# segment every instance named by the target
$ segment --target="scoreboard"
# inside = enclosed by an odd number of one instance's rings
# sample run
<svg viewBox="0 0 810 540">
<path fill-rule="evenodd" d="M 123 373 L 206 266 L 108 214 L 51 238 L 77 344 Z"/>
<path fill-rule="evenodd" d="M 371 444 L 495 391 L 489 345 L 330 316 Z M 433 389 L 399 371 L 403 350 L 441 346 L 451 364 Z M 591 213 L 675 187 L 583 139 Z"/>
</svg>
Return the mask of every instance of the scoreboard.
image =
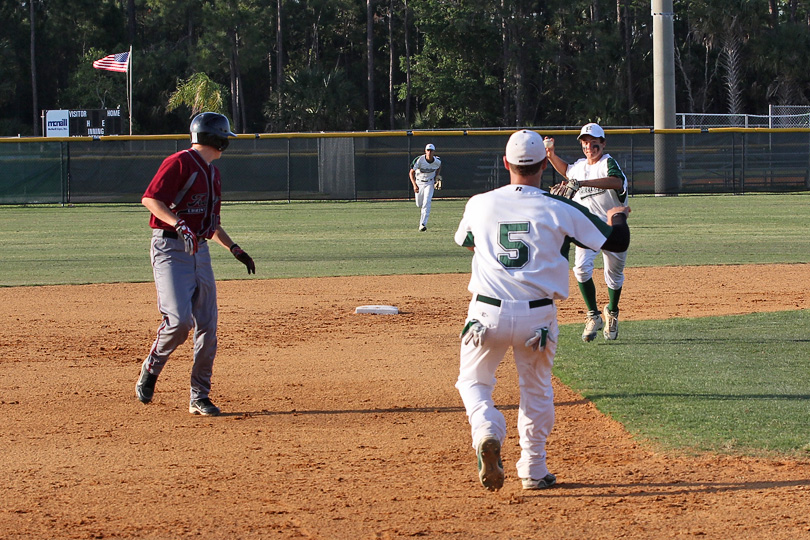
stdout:
<svg viewBox="0 0 810 540">
<path fill-rule="evenodd" d="M 43 132 L 46 137 L 100 136 L 111 135 L 122 135 L 123 126 L 122 109 L 84 109 L 80 110 L 49 110 L 43 111 Z"/>
</svg>

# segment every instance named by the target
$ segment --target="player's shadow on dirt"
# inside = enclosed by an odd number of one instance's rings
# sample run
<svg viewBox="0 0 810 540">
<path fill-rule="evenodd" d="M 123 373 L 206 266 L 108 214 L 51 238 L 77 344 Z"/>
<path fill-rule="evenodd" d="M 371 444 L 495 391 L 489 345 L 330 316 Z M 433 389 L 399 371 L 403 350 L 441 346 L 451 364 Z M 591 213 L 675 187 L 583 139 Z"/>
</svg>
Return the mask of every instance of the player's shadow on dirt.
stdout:
<svg viewBox="0 0 810 540">
<path fill-rule="evenodd" d="M 452 413 L 465 412 L 464 407 L 390 407 L 386 408 L 354 409 L 342 409 L 326 410 L 318 409 L 306 410 L 298 409 L 271 411 L 267 410 L 248 412 L 232 412 L 220 414 L 222 416 L 274 416 L 297 415 L 323 415 L 346 414 L 385 414 L 394 413 L 398 414 L 405 413 Z M 517 406 L 509 406 L 512 408 L 517 408 Z"/>
<path fill-rule="evenodd" d="M 588 490 L 587 497 L 604 498 L 666 496 L 704 493 L 711 494 L 751 490 L 757 491 L 771 489 L 806 486 L 810 486 L 810 479 L 797 479 L 795 480 L 736 482 L 682 482 L 674 481 L 670 482 L 606 483 L 559 483 L 552 489 L 537 493 L 537 496 L 578 497 L 583 497 L 582 490 Z"/>
<path fill-rule="evenodd" d="M 354 409 L 346 409 L 324 410 L 317 409 L 311 410 L 301 410 L 297 409 L 273 411 L 268 410 L 245 412 L 223 412 L 220 416 L 242 417 L 263 416 L 308 415 L 351 414 L 375 414 L 430 413 L 465 413 L 464 407 L 388 407 L 386 408 Z M 555 402 L 555 407 L 580 405 L 590 402 L 586 398 L 581 400 L 562 402 Z M 506 405 L 496 405 L 497 409 L 503 411 L 510 411 L 519 409 L 518 404 L 508 404 Z"/>
<path fill-rule="evenodd" d="M 391 414 L 414 413 L 424 414 L 425 413 L 465 413 L 464 407 L 387 407 L 385 408 L 353 409 L 345 409 L 323 410 L 319 409 L 307 410 L 301 410 L 297 409 L 273 411 L 267 410 L 247 412 L 231 412 L 223 413 L 219 416 L 241 416 L 245 417 L 256 416 L 275 416 L 298 415 L 321 415 L 344 414 Z M 518 409 L 518 405 L 498 405 L 497 408 L 502 411 Z"/>
</svg>

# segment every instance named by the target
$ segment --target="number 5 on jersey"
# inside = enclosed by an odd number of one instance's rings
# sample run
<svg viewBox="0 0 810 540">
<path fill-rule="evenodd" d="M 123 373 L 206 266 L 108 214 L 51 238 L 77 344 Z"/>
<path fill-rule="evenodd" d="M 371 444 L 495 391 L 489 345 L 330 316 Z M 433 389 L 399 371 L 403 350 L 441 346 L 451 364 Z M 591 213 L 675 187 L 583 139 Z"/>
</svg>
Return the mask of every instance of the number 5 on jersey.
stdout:
<svg viewBox="0 0 810 540">
<path fill-rule="evenodd" d="M 529 246 L 515 237 L 521 234 L 528 234 L 529 230 L 529 222 L 500 223 L 499 245 L 506 250 L 506 253 L 502 253 L 498 255 L 499 262 L 506 268 L 522 268 L 529 260 Z"/>
</svg>

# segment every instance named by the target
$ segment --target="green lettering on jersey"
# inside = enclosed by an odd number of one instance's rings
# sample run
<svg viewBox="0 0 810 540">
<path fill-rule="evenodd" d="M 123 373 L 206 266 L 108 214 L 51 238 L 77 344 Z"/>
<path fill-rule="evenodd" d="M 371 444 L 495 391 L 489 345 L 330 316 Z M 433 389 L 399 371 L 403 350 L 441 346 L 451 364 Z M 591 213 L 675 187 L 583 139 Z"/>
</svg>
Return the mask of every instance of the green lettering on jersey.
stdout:
<svg viewBox="0 0 810 540">
<path fill-rule="evenodd" d="M 500 224 L 499 245 L 508 251 L 498 255 L 499 262 L 506 268 L 522 268 L 529 260 L 529 246 L 522 241 L 514 238 L 516 235 L 529 233 L 529 222 L 515 222 L 513 223 L 504 223 Z"/>
</svg>

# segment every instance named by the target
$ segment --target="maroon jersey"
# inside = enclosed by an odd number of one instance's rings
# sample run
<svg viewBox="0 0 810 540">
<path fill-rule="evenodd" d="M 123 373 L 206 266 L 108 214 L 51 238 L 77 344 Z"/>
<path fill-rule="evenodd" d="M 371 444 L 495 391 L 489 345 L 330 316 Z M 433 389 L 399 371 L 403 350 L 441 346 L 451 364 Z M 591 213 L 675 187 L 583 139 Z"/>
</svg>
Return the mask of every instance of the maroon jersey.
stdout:
<svg viewBox="0 0 810 540">
<path fill-rule="evenodd" d="M 189 149 L 171 155 L 164 160 L 145 192 L 144 197 L 155 199 L 163 202 L 200 237 L 211 238 L 220 223 L 221 191 L 221 179 L 218 169 L 204 160 L 196 150 Z M 152 214 L 149 227 L 174 231 L 174 227 L 158 219 Z"/>
</svg>

